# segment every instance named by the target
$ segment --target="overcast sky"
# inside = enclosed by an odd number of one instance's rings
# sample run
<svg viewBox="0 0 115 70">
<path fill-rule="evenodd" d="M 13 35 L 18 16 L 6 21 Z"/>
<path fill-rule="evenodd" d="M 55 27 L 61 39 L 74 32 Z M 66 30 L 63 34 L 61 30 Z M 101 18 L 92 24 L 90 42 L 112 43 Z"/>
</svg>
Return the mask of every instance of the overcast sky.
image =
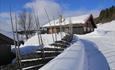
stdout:
<svg viewBox="0 0 115 70">
<path fill-rule="evenodd" d="M 16 12 L 14 13 L 16 13 L 24 9 L 27 9 L 29 12 L 32 8 L 32 6 L 33 6 L 36 13 L 36 16 L 37 14 L 40 18 L 41 25 L 45 24 L 45 21 L 47 21 L 46 14 L 45 16 L 44 7 L 47 10 L 48 14 L 50 17 L 51 20 L 54 16 L 55 18 L 58 17 L 59 14 L 63 14 L 65 17 L 70 16 L 76 16 L 86 14 L 93 13 L 94 16 L 97 16 L 98 15 L 100 10 L 103 9 L 110 7 L 113 5 L 115 5 L 115 0 L 0 0 L 0 30 L 4 30 L 7 31 L 11 30 L 10 26 L 9 13 L 9 5 L 13 6 L 12 7 L 12 13 Z"/>
</svg>

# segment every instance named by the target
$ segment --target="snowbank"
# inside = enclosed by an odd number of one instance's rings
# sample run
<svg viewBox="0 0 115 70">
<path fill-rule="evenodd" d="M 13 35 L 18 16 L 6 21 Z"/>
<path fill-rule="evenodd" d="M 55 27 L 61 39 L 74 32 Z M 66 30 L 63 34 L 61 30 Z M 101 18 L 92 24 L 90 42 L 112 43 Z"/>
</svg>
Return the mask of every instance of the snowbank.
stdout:
<svg viewBox="0 0 115 70">
<path fill-rule="evenodd" d="M 78 40 L 77 36 L 75 40 L 77 41 L 74 41 L 74 45 L 73 43 L 69 48 L 65 49 L 65 51 L 63 52 L 55 58 L 49 62 L 44 66 L 39 69 L 40 70 L 110 70 L 109 66 L 105 58 L 97 48 L 95 44 L 87 40 L 79 39 Z"/>
<path fill-rule="evenodd" d="M 85 36 L 90 37 L 101 37 L 99 36 L 103 37 L 101 36 L 107 36 L 114 37 L 115 35 L 115 21 L 112 21 L 107 23 L 101 24 L 97 24 L 97 28 L 94 30 L 95 31 L 84 35 L 76 35 L 82 37 L 87 37 Z"/>
<path fill-rule="evenodd" d="M 80 41 L 79 43 L 75 43 L 65 50 L 59 55 L 55 58 L 46 64 L 46 65 L 39 69 L 40 70 L 86 70 L 87 69 L 87 65 L 85 64 L 86 62 L 84 48 L 80 46 Z"/>
</svg>

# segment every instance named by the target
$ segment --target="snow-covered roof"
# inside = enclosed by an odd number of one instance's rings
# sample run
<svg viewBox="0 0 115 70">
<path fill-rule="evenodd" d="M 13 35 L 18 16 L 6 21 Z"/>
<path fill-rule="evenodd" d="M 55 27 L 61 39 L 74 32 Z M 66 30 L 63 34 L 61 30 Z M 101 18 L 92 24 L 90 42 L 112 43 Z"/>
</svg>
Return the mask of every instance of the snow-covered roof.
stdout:
<svg viewBox="0 0 115 70">
<path fill-rule="evenodd" d="M 8 31 L 0 30 L 0 33 L 8 37 L 9 38 L 14 40 L 13 35 L 14 34 L 10 31 Z M 17 35 L 19 36 L 19 40 L 22 40 L 20 36 L 22 35 Z M 16 41 L 17 41 L 16 35 L 15 37 Z"/>
<path fill-rule="evenodd" d="M 64 20 L 64 18 L 63 19 L 61 19 L 65 21 L 64 22 L 60 23 L 59 24 L 59 19 L 51 21 L 51 22 L 44 25 L 43 26 L 43 27 L 56 26 L 62 25 L 66 25 L 71 23 L 72 24 L 84 24 L 86 20 L 87 20 L 90 15 L 91 14 L 85 14 L 87 15 L 77 16 L 71 17 L 65 18 L 66 19 Z"/>
<path fill-rule="evenodd" d="M 0 33 L 12 39 L 13 39 L 13 37 L 12 32 L 11 32 L 0 30 Z"/>
</svg>

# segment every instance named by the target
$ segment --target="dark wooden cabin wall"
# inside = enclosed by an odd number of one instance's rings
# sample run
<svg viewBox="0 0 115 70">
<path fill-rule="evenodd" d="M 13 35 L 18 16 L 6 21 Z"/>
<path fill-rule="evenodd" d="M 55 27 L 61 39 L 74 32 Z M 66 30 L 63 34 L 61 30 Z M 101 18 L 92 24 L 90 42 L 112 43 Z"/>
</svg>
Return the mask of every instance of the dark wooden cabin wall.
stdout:
<svg viewBox="0 0 115 70">
<path fill-rule="evenodd" d="M 13 60 L 15 58 L 15 54 L 11 52 L 11 47 L 7 45 L 0 45 L 0 67 L 2 65 L 6 65 L 12 62 L 12 58 Z"/>
</svg>

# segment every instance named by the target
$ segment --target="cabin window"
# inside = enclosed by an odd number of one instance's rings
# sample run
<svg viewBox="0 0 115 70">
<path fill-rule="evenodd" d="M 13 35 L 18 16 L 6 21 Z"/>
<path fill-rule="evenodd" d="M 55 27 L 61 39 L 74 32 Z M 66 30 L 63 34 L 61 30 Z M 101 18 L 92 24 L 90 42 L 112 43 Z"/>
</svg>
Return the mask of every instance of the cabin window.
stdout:
<svg viewBox="0 0 115 70">
<path fill-rule="evenodd" d="M 84 32 L 88 31 L 87 30 L 85 26 L 84 28 Z"/>
<path fill-rule="evenodd" d="M 65 31 L 67 33 L 69 33 L 69 28 L 66 28 Z"/>
<path fill-rule="evenodd" d="M 87 31 L 89 32 L 90 31 L 90 27 L 87 27 Z"/>
<path fill-rule="evenodd" d="M 93 27 L 92 29 L 91 27 L 91 31 L 94 31 Z"/>
</svg>

